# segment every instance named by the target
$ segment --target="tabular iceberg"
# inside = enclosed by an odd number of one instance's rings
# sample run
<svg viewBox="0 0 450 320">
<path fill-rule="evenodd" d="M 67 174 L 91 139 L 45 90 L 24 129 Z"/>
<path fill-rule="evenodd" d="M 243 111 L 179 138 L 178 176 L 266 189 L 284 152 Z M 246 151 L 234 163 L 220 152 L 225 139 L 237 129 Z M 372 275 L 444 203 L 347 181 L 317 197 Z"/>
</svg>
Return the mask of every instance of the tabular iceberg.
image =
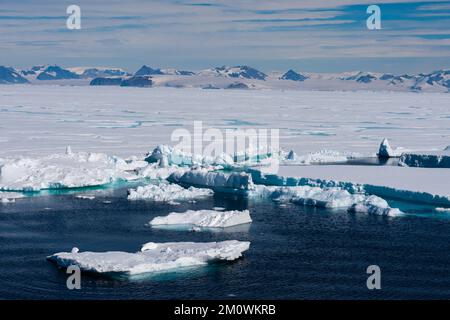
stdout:
<svg viewBox="0 0 450 320">
<path fill-rule="evenodd" d="M 240 211 L 235 210 L 233 211 L 198 210 L 199 211 L 189 210 L 182 213 L 173 212 L 166 216 L 156 217 L 148 223 L 153 226 L 164 225 L 189 225 L 208 228 L 224 228 L 249 223 L 252 221 L 248 210 Z"/>
<path fill-rule="evenodd" d="M 450 168 L 450 150 L 443 150 L 445 151 L 435 152 L 409 153 L 406 153 L 401 156 L 399 160 L 399 165 L 404 166 L 414 167 L 435 168 Z"/>
<path fill-rule="evenodd" d="M 140 252 L 132 253 L 116 251 L 104 252 L 79 252 L 76 249 L 71 252 L 61 252 L 52 255 L 46 258 L 55 263 L 60 267 L 66 268 L 72 265 L 78 266 L 81 270 L 86 271 L 100 273 L 123 273 L 131 275 L 169 270 L 179 268 L 206 264 L 209 262 L 220 260 L 232 261 L 241 257 L 243 252 L 249 249 L 250 242 L 232 240 L 228 241 L 203 243 L 188 242 L 156 243 L 151 242 L 143 245 Z"/>
<path fill-rule="evenodd" d="M 396 216 L 401 214 L 400 210 L 395 208 L 391 208 L 385 200 L 376 196 L 367 196 L 363 194 L 351 194 L 347 191 L 339 188 L 328 188 L 324 189 L 317 187 L 302 186 L 290 187 L 285 187 L 265 186 L 257 185 L 250 196 L 257 197 L 268 198 L 275 201 L 286 202 L 290 202 L 305 205 L 327 208 L 337 208 L 346 209 L 351 212 L 357 212 L 368 213 L 391 216 Z"/>
<path fill-rule="evenodd" d="M 180 200 L 189 200 L 198 198 L 202 198 L 213 194 L 213 191 L 209 189 L 204 189 L 192 187 L 187 188 L 187 189 L 175 184 L 163 183 L 159 184 L 153 184 L 145 186 L 140 186 L 136 189 L 132 189 L 128 190 L 128 200 L 150 200 L 155 201 L 166 202 Z"/>
</svg>

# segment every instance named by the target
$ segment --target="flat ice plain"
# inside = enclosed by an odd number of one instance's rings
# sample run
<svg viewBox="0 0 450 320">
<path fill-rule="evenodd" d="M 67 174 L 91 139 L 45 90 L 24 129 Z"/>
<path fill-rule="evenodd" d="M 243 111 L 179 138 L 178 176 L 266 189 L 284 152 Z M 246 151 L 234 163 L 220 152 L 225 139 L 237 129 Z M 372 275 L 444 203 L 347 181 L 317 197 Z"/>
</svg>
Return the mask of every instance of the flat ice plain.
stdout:
<svg viewBox="0 0 450 320">
<path fill-rule="evenodd" d="M 194 119 L 203 121 L 205 127 L 223 128 L 280 128 L 280 146 L 287 150 L 293 149 L 299 155 L 326 149 L 344 152 L 362 152 L 375 153 L 382 138 L 387 137 L 393 146 L 400 146 L 414 150 L 442 151 L 450 142 L 450 95 L 437 93 L 353 92 L 257 90 L 217 90 L 158 88 L 137 88 L 42 85 L 38 86 L 22 85 L 2 85 L 0 89 L 0 158 L 14 156 L 40 156 L 63 152 L 68 144 L 74 151 L 97 152 L 124 157 L 143 154 L 160 144 L 174 144 L 169 140 L 173 130 L 182 127 L 192 129 Z"/>
</svg>

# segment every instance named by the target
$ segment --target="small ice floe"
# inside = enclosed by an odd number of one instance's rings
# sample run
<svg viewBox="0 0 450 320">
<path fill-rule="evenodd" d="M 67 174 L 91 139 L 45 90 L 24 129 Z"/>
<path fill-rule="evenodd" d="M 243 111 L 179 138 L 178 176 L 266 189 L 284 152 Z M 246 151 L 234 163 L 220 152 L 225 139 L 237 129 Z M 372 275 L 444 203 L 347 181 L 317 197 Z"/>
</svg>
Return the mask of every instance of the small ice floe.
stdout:
<svg viewBox="0 0 450 320">
<path fill-rule="evenodd" d="M 367 196 L 363 194 L 352 194 L 347 191 L 340 188 L 324 188 L 305 186 L 285 187 L 265 186 L 257 185 L 251 196 L 267 198 L 280 202 L 288 202 L 305 205 L 327 208 L 337 208 L 346 209 L 350 212 L 356 212 L 392 216 L 397 216 L 401 214 L 400 209 L 391 208 L 385 200 L 376 196 Z"/>
<path fill-rule="evenodd" d="M 96 198 L 94 197 L 96 196 L 87 194 L 85 195 L 77 195 L 75 196 L 77 199 L 81 199 L 92 200 Z"/>
<path fill-rule="evenodd" d="M 399 148 L 393 149 L 390 145 L 388 139 L 384 138 L 381 143 L 379 147 L 378 156 L 380 158 L 391 158 L 400 157 L 405 150 L 403 148 Z"/>
<path fill-rule="evenodd" d="M 440 212 L 446 213 L 450 213 L 450 208 L 438 207 L 437 208 L 436 206 L 435 211 Z"/>
<path fill-rule="evenodd" d="M 167 179 L 170 181 L 181 185 L 192 186 L 211 189 L 218 192 L 235 193 L 246 193 L 248 190 L 253 188 L 253 184 L 251 176 L 247 173 L 243 172 L 232 172 L 230 173 L 211 171 L 205 168 L 199 168 L 197 169 L 193 169 L 182 174 L 173 174 Z"/>
<path fill-rule="evenodd" d="M 109 200 L 105 200 L 101 202 L 104 204 L 110 204 L 113 202 Z"/>
<path fill-rule="evenodd" d="M 240 258 L 243 252 L 248 250 L 250 246 L 250 242 L 231 240 L 229 241 L 202 243 L 188 242 L 156 243 L 151 242 L 143 245 L 141 251 L 134 253 L 116 251 L 100 252 L 73 252 L 60 252 L 47 257 L 48 260 L 56 263 L 59 267 L 66 268 L 72 265 L 78 266 L 81 270 L 86 271 L 100 273 L 121 273 L 129 275 L 163 271 L 186 267 L 204 265 L 210 262 L 221 260 L 230 261 Z"/>
<path fill-rule="evenodd" d="M 224 228 L 249 223 L 252 221 L 248 210 L 240 211 L 226 211 L 204 210 L 200 210 L 196 211 L 192 210 L 181 213 L 177 213 L 173 212 L 166 216 L 156 217 L 149 222 L 149 225 L 153 226 L 168 225 L 190 225 L 195 227 L 210 228 Z"/>
<path fill-rule="evenodd" d="M 13 203 L 17 200 L 16 199 L 22 198 L 25 196 L 21 193 L 13 192 L 1 192 L 0 190 L 0 203 Z"/>
<path fill-rule="evenodd" d="M 223 211 L 226 209 L 222 207 L 213 207 L 213 210 L 218 211 Z"/>
<path fill-rule="evenodd" d="M 187 188 L 187 189 L 175 184 L 163 183 L 158 184 L 153 184 L 145 186 L 140 186 L 136 189 L 132 189 L 128 190 L 128 200 L 150 200 L 154 201 L 167 202 L 181 200 L 189 200 L 206 197 L 212 195 L 213 191 L 209 189 L 204 189 L 192 187 Z"/>
<path fill-rule="evenodd" d="M 345 162 L 352 158 L 361 157 L 361 155 L 356 153 L 342 153 L 337 151 L 329 150 L 321 150 L 316 152 L 312 152 L 304 155 L 300 155 L 296 154 L 292 149 L 286 156 L 282 163 L 282 164 L 293 165 L 293 164 L 300 165 L 320 164 L 325 163 L 340 163 Z"/>
</svg>

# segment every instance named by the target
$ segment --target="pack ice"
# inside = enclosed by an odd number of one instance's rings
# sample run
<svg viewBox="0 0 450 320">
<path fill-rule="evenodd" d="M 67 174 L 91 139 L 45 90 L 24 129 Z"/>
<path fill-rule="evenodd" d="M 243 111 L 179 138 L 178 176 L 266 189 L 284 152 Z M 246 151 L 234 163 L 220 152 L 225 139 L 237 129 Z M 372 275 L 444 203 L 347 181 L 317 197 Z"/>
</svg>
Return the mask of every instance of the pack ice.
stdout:
<svg viewBox="0 0 450 320">
<path fill-rule="evenodd" d="M 114 181 L 118 179 L 133 179 L 135 175 L 127 170 L 129 166 L 125 161 L 119 158 L 100 153 L 88 153 L 84 152 L 72 153 L 70 149 L 65 153 L 51 155 L 39 158 L 27 158 L 5 159 L 0 166 L 0 190 L 21 191 L 38 191 L 44 189 L 71 188 L 103 185 Z"/>
<path fill-rule="evenodd" d="M 128 200 L 150 200 L 155 201 L 166 202 L 180 200 L 189 200 L 206 197 L 212 195 L 213 191 L 209 189 L 196 188 L 194 187 L 184 188 L 176 184 L 162 183 L 158 184 L 152 184 L 144 186 L 140 186 L 137 188 L 128 190 Z"/>
<path fill-rule="evenodd" d="M 148 223 L 153 226 L 164 225 L 190 225 L 198 227 L 217 228 L 224 228 L 252 222 L 251 221 L 249 210 L 240 211 L 236 210 L 230 211 L 200 210 L 195 211 L 192 209 L 182 213 L 173 212 L 166 216 L 156 217 Z"/>
<path fill-rule="evenodd" d="M 157 243 L 152 242 L 144 244 L 139 252 L 133 253 L 116 251 L 102 252 L 80 252 L 76 249 L 71 252 L 62 252 L 51 255 L 47 259 L 56 263 L 59 267 L 66 268 L 72 265 L 78 266 L 81 270 L 86 271 L 100 273 L 122 273 L 131 275 L 169 270 L 180 268 L 207 264 L 209 262 L 220 260 L 231 261 L 240 258 L 243 252 L 249 249 L 250 242 L 232 240 L 227 241 L 203 243 L 187 242 Z"/>
</svg>

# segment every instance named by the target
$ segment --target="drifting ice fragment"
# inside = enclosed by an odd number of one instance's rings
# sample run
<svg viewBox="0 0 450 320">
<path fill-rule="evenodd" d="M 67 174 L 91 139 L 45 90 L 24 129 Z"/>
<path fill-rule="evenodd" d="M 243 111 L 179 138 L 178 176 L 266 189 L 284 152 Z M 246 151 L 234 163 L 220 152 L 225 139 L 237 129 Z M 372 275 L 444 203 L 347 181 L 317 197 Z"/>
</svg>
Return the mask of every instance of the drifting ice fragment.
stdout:
<svg viewBox="0 0 450 320">
<path fill-rule="evenodd" d="M 173 212 L 166 216 L 153 218 L 149 224 L 153 226 L 164 225 L 190 225 L 199 227 L 214 228 L 224 228 L 249 223 L 252 221 L 248 210 L 240 211 L 226 211 L 204 210 L 192 211 L 194 210 L 189 210 L 183 213 L 177 213 Z"/>
<path fill-rule="evenodd" d="M 212 195 L 213 191 L 209 189 L 204 189 L 192 187 L 187 188 L 187 189 L 175 184 L 161 183 L 162 184 L 155 185 L 153 184 L 145 186 L 140 186 L 136 189 L 132 189 L 128 190 L 128 200 L 150 200 L 155 201 L 168 202 L 178 200 L 189 200 L 193 199 L 206 197 Z"/>
<path fill-rule="evenodd" d="M 397 157 L 401 156 L 401 155 L 404 150 L 400 148 L 394 149 L 390 146 L 388 139 L 384 138 L 381 143 L 379 148 L 378 155 L 381 158 L 388 158 Z"/>
<path fill-rule="evenodd" d="M 25 197 L 24 196 L 22 193 L 12 192 L 1 192 L 0 190 L 0 203 L 14 203 L 16 199 L 21 198 Z"/>
<path fill-rule="evenodd" d="M 231 240 L 229 241 L 203 243 L 185 242 L 163 243 L 150 243 L 144 244 L 140 252 L 132 253 L 116 251 L 102 252 L 61 252 L 52 255 L 46 258 L 55 263 L 60 267 L 66 268 L 72 265 L 78 266 L 81 270 L 86 271 L 100 273 L 122 273 L 130 275 L 145 273 L 162 271 L 179 268 L 200 265 L 204 265 L 210 262 L 220 260 L 232 261 L 241 257 L 243 252 L 249 249 L 250 242 Z"/>
</svg>

